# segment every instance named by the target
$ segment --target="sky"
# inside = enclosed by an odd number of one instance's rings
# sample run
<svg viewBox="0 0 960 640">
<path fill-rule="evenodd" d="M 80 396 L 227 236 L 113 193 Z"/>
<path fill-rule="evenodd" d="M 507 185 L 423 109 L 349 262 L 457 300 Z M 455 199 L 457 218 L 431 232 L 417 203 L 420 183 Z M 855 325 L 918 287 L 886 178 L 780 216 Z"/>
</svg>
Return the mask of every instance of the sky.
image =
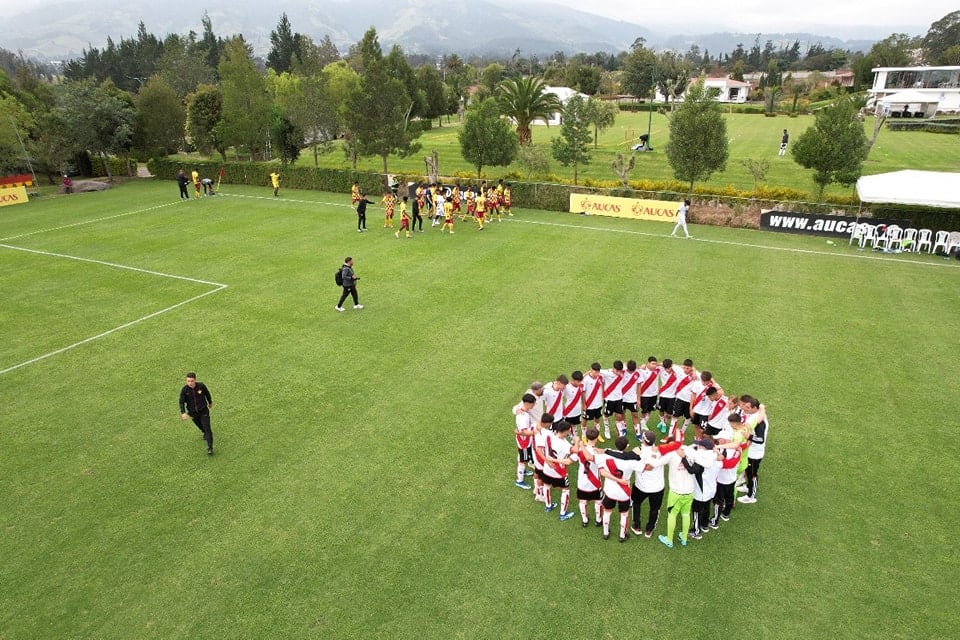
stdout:
<svg viewBox="0 0 960 640">
<path fill-rule="evenodd" d="M 957 0 L 927 0 L 920 2 L 905 0 L 803 0 L 799 2 L 786 2 L 782 0 L 739 0 L 733 3 L 710 0 L 674 0 L 668 2 L 617 0 L 549 0 L 555 3 L 591 13 L 635 23 L 669 35 L 721 32 L 764 33 L 806 32 L 838 37 L 842 39 L 857 38 L 882 39 L 894 33 L 906 33 L 910 35 L 925 35 L 931 24 L 959 8 Z M 514 2 L 525 2 L 533 0 L 510 0 Z"/>
</svg>

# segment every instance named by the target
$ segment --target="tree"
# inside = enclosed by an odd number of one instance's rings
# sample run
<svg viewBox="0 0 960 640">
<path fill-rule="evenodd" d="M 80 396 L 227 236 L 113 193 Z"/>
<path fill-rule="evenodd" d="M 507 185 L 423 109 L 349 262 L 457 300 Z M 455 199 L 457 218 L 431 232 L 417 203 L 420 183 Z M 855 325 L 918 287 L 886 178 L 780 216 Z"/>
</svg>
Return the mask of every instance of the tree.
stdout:
<svg viewBox="0 0 960 640">
<path fill-rule="evenodd" d="M 585 65 L 572 62 L 568 67 L 565 75 L 567 86 L 587 95 L 591 96 L 595 95 L 599 92 L 601 79 L 601 72 L 598 67 L 590 65 Z"/>
<path fill-rule="evenodd" d="M 960 11 L 953 11 L 931 25 L 926 35 L 923 39 L 924 56 L 927 61 L 934 64 L 948 64 L 944 60 L 944 54 L 952 47 L 960 44 Z"/>
<path fill-rule="evenodd" d="M 438 118 L 438 126 L 442 126 L 442 117 L 447 111 L 447 100 L 440 74 L 432 64 L 424 64 L 416 70 L 416 78 L 419 89 L 422 93 L 423 101 L 419 115 L 424 118 L 429 119 Z"/>
<path fill-rule="evenodd" d="M 691 190 L 696 180 L 706 180 L 713 172 L 725 169 L 729 151 L 726 128 L 726 124 L 722 117 L 719 103 L 715 102 L 713 92 L 706 89 L 702 79 L 689 86 L 683 102 L 673 114 L 670 121 L 670 137 L 666 147 L 666 155 L 677 179 L 689 182 Z"/>
<path fill-rule="evenodd" d="M 625 61 L 621 79 L 621 85 L 626 92 L 638 98 L 649 96 L 652 101 L 652 90 L 654 83 L 656 60 L 655 54 L 642 46 L 633 49 Z"/>
<path fill-rule="evenodd" d="M 179 97 L 184 98 L 202 84 L 207 85 L 216 83 L 216 70 L 209 66 L 196 51 L 199 45 L 195 40 L 181 37 L 172 33 L 164 42 L 163 53 L 157 63 L 157 72 L 167 85 L 172 87 Z"/>
<path fill-rule="evenodd" d="M 239 36 L 232 39 L 227 45 L 220 63 L 219 72 L 223 97 L 223 109 L 222 118 L 215 133 L 227 145 L 236 147 L 237 156 L 242 149 L 252 160 L 256 153 L 263 149 L 271 122 L 271 101 L 266 89 L 263 77 L 253 61 L 251 48 Z"/>
<path fill-rule="evenodd" d="M 499 86 L 498 100 L 502 114 L 512 119 L 516 124 L 516 131 L 519 145 L 526 145 L 531 143 L 532 135 L 530 128 L 532 121 L 539 119 L 548 121 L 553 114 L 561 110 L 562 106 L 556 95 L 545 91 L 545 86 L 540 79 L 530 77 L 517 77 L 519 78 L 505 80 Z"/>
<path fill-rule="evenodd" d="M 554 158 L 564 166 L 573 165 L 574 173 L 574 185 L 578 185 L 578 166 L 588 164 L 591 160 L 589 146 L 592 139 L 591 124 L 588 118 L 587 104 L 580 95 L 576 94 L 569 98 L 563 109 L 563 117 L 559 137 L 551 138 L 551 152 Z"/>
<path fill-rule="evenodd" d="M 462 157 L 477 169 L 477 177 L 481 178 L 483 166 L 507 166 L 516 158 L 518 147 L 518 141 L 508 122 L 502 118 L 496 99 L 489 98 L 480 102 L 474 102 L 467 110 L 464 123 L 458 134 Z"/>
<path fill-rule="evenodd" d="M 292 31 L 291 24 L 285 11 L 281 17 L 276 29 L 271 31 L 270 35 L 271 47 L 267 57 L 267 66 L 278 73 L 289 72 L 294 63 L 301 61 L 301 52 L 299 47 L 302 43 L 300 34 L 296 34 Z"/>
<path fill-rule="evenodd" d="M 857 111 L 850 97 L 843 96 L 832 104 L 819 110 L 816 115 L 815 123 L 800 135 L 790 149 L 794 159 L 803 167 L 814 170 L 813 180 L 818 187 L 818 200 L 822 199 L 824 189 L 828 184 L 837 183 L 847 186 L 852 184 L 861 176 L 863 160 L 866 156 L 867 141 L 862 122 L 857 117 Z"/>
<path fill-rule="evenodd" d="M 0 90 L 0 114 L 3 124 L 0 128 L 0 171 L 7 172 L 20 171 L 26 167 L 26 162 L 17 135 L 18 130 L 22 139 L 35 127 L 34 118 L 22 102 L 15 97 Z"/>
<path fill-rule="evenodd" d="M 294 124 L 287 116 L 283 114 L 279 107 L 275 107 L 272 112 L 273 117 L 270 130 L 272 145 L 272 149 L 279 153 L 282 165 L 294 162 L 299 157 L 301 149 L 305 146 L 304 135 L 301 129 Z"/>
<path fill-rule="evenodd" d="M 137 115 L 133 141 L 134 147 L 150 154 L 164 156 L 175 152 L 182 147 L 185 129 L 185 110 L 182 102 L 172 87 L 159 76 L 155 76 L 141 89 L 137 98 Z"/>
<path fill-rule="evenodd" d="M 634 169 L 636 155 L 631 154 L 628 161 L 625 162 L 622 152 L 617 151 L 616 158 L 611 164 L 611 167 L 620 180 L 622 187 L 626 188 L 629 184 L 629 173 Z"/>
<path fill-rule="evenodd" d="M 657 87 L 667 103 L 683 95 L 689 83 L 689 65 L 672 51 L 663 51 L 657 58 L 655 75 Z"/>
<path fill-rule="evenodd" d="M 218 87 L 211 85 L 202 85 L 197 87 L 196 91 L 188 96 L 186 115 L 186 130 L 193 145 L 204 155 L 209 155 L 212 150 L 217 150 L 225 160 L 226 145 L 216 136 L 217 126 L 221 120 L 223 109 L 223 96 Z"/>
<path fill-rule="evenodd" d="M 594 148 L 598 148 L 598 135 L 599 131 L 604 130 L 614 125 L 619 109 L 616 104 L 591 97 L 586 101 L 586 116 L 588 121 L 593 127 L 593 142 Z"/>
<path fill-rule="evenodd" d="M 108 80 L 98 87 L 90 80 L 66 83 L 59 97 L 57 111 L 59 120 L 65 128 L 66 136 L 72 149 L 78 152 L 88 151 L 97 154 L 103 161 L 108 177 L 112 178 L 107 158 L 109 154 L 121 154 L 129 150 L 133 134 L 136 112 L 132 104 L 121 96 L 130 96 L 119 91 Z"/>
</svg>

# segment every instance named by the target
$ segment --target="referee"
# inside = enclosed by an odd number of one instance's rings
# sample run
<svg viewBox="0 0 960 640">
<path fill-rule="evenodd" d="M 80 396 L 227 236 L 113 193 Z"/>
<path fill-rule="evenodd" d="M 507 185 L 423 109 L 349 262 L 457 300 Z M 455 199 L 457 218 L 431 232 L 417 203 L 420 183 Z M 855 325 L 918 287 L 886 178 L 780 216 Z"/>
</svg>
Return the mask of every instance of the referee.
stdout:
<svg viewBox="0 0 960 640">
<path fill-rule="evenodd" d="M 210 419 L 210 409 L 213 405 L 212 397 L 206 385 L 202 382 L 197 382 L 195 372 L 187 372 L 186 377 L 186 383 L 181 389 L 179 399 L 179 406 L 182 420 L 186 421 L 189 417 L 202 433 L 207 445 L 207 455 L 213 455 L 213 436 Z"/>
</svg>

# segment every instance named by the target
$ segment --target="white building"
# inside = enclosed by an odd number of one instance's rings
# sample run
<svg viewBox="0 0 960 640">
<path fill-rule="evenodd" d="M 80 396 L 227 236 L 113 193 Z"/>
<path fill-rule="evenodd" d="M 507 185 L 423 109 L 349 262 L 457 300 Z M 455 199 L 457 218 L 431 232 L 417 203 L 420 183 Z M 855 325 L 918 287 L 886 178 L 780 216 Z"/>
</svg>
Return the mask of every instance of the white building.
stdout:
<svg viewBox="0 0 960 640">
<path fill-rule="evenodd" d="M 874 76 L 874 83 L 869 92 L 875 103 L 879 103 L 886 97 L 908 89 L 926 96 L 930 103 L 938 102 L 937 113 L 960 113 L 960 66 L 919 67 L 881 67 L 872 69 Z M 907 111 L 922 111 L 917 104 L 906 104 Z"/>
<path fill-rule="evenodd" d="M 590 97 L 567 87 L 560 87 L 544 86 L 544 93 L 556 95 L 561 104 L 565 106 L 569 99 L 575 95 L 581 96 L 585 102 Z M 542 125 L 547 124 L 552 126 L 561 124 L 562 113 L 556 112 L 545 122 L 542 120 L 535 120 L 530 124 L 537 125 Z"/>
<path fill-rule="evenodd" d="M 704 86 L 708 91 L 712 89 L 717 92 L 715 99 L 720 102 L 727 103 L 746 103 L 751 86 L 751 83 L 738 81 L 728 77 L 708 77 L 704 79 Z M 658 89 L 656 93 L 656 101 L 660 102 L 664 102 L 665 98 Z M 683 102 L 683 95 L 676 98 L 676 101 Z M 695 82 L 699 79 L 695 79 L 690 82 Z"/>
</svg>

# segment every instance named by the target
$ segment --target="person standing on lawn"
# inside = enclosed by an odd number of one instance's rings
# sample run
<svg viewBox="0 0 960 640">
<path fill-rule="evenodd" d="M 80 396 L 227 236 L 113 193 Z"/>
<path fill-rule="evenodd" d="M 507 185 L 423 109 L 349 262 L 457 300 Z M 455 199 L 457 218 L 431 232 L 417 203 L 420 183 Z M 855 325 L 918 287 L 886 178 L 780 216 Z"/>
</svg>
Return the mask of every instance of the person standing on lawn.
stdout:
<svg viewBox="0 0 960 640">
<path fill-rule="evenodd" d="M 210 410 L 213 405 L 212 397 L 206 385 L 196 380 L 196 373 L 189 371 L 186 375 L 186 384 L 182 387 L 179 397 L 179 407 L 182 421 L 191 419 L 201 432 L 206 443 L 208 456 L 213 454 L 213 436 L 210 419 Z"/>
<path fill-rule="evenodd" d="M 354 309 L 363 309 L 363 305 L 359 304 L 356 286 L 356 281 L 360 279 L 355 273 L 353 269 L 353 261 L 352 257 L 346 257 L 341 268 L 342 285 L 343 291 L 338 303 L 335 308 L 339 312 L 344 311 L 343 304 L 349 294 L 354 302 Z"/>
</svg>

